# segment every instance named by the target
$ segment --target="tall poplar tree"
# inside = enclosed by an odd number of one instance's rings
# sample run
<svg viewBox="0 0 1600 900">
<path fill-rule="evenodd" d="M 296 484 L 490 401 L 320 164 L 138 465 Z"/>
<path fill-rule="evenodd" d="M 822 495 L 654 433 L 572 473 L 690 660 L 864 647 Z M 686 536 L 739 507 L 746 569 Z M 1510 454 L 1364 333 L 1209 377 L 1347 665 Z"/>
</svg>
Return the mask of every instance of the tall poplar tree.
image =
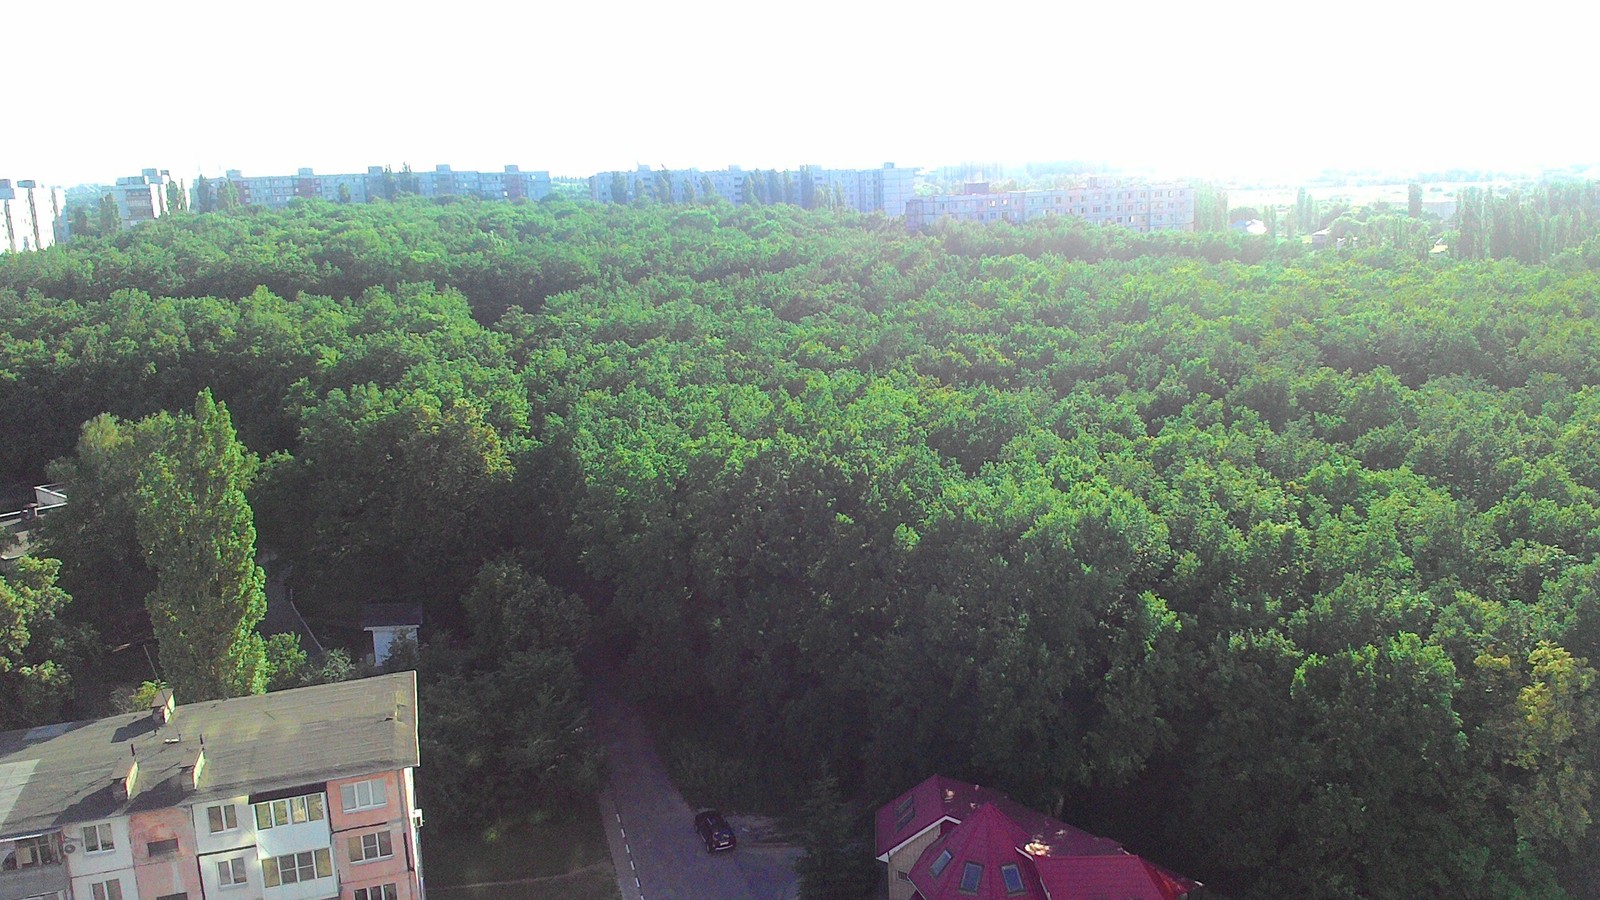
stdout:
<svg viewBox="0 0 1600 900">
<path fill-rule="evenodd" d="M 139 538 L 157 575 L 157 588 L 146 598 L 164 674 L 178 696 L 185 701 L 237 696 L 263 692 L 267 675 L 264 642 L 255 627 L 265 614 L 264 574 L 255 561 L 255 526 L 244 491 L 255 470 L 256 460 L 239 441 L 225 405 L 203 390 L 196 399 L 193 416 L 159 414 L 143 422 L 149 442 L 135 492 L 135 516 Z"/>
</svg>

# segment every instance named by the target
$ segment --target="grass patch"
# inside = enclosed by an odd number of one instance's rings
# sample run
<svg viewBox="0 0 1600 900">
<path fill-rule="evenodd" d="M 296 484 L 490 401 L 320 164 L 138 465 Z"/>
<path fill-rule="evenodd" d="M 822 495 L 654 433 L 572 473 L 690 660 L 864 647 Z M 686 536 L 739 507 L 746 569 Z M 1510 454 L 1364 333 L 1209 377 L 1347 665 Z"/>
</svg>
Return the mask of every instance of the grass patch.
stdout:
<svg viewBox="0 0 1600 900">
<path fill-rule="evenodd" d="M 615 877 L 596 801 L 592 799 L 558 809 L 500 820 L 485 827 L 425 830 L 423 840 L 429 892 L 468 885 L 570 875 L 600 865 L 599 880 L 611 882 L 611 893 L 597 896 L 615 897 Z M 515 894 L 519 896 L 591 896 L 586 893 L 560 893 L 560 885 L 552 885 L 556 894 Z M 504 897 L 507 891 L 499 890 L 497 896 Z"/>
</svg>

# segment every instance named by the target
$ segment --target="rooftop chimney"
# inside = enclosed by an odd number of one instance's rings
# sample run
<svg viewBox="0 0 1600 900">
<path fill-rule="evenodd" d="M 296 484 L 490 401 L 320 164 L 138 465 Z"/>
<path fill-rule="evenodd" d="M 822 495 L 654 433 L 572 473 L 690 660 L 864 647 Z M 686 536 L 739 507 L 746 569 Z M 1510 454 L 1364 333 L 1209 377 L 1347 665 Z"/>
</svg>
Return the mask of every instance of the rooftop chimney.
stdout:
<svg viewBox="0 0 1600 900">
<path fill-rule="evenodd" d="M 136 755 L 123 769 L 119 770 L 120 774 L 112 781 L 112 789 L 113 795 L 118 802 L 125 802 L 133 796 L 136 790 L 136 784 L 139 768 Z"/>
<path fill-rule="evenodd" d="M 152 717 L 158 727 L 163 726 L 170 721 L 175 711 L 175 698 L 172 689 L 163 689 L 154 696 L 150 707 Z"/>
<path fill-rule="evenodd" d="M 186 775 L 187 785 L 190 789 L 198 789 L 203 769 L 206 762 L 205 751 L 203 745 L 195 753 L 192 764 L 186 767 L 187 771 Z"/>
</svg>

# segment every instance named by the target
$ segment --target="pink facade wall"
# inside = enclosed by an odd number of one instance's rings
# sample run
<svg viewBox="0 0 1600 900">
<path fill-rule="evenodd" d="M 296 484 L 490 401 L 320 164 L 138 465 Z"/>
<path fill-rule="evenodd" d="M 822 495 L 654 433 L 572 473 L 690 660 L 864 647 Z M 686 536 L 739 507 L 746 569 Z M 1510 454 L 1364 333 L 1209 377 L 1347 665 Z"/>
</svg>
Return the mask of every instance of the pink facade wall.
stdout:
<svg viewBox="0 0 1600 900">
<path fill-rule="evenodd" d="M 139 898 L 151 899 L 171 894 L 186 893 L 192 898 L 201 897 L 201 885 L 196 861 L 197 847 L 189 812 L 184 808 L 169 808 L 132 814 L 129 819 L 130 846 Z M 176 852 L 151 855 L 148 845 L 174 839 L 179 842 Z"/>
<path fill-rule="evenodd" d="M 410 810 L 407 804 L 404 781 L 400 772 L 392 771 L 360 778 L 328 781 L 327 791 L 330 822 L 333 831 L 334 859 L 345 900 L 352 898 L 356 889 L 378 887 L 385 884 L 395 884 L 396 900 L 415 900 L 419 896 L 414 869 L 416 848 L 411 846 Z M 344 812 L 341 788 L 345 785 L 367 780 L 381 780 L 384 784 L 385 805 L 376 808 Z M 348 848 L 349 838 L 389 831 L 393 856 L 362 862 L 352 862 Z"/>
</svg>

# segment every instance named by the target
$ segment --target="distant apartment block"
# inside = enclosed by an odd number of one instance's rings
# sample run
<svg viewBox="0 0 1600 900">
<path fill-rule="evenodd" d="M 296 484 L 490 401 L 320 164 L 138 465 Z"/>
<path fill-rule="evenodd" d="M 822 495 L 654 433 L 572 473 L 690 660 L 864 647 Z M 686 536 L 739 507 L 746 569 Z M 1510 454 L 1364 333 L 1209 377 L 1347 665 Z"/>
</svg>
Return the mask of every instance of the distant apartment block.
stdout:
<svg viewBox="0 0 1600 900">
<path fill-rule="evenodd" d="M 601 172 L 589 179 L 590 196 L 596 203 L 623 202 L 661 192 L 663 180 L 670 182 L 674 202 L 683 202 L 691 196 L 703 197 L 707 184 L 721 198 L 737 206 L 743 202 L 746 180 L 753 178 L 756 197 L 769 196 L 774 174 L 766 171 L 745 171 L 738 167 L 714 171 L 694 169 L 652 171 L 647 165 L 633 171 Z M 787 186 L 794 196 L 793 202 L 799 203 L 803 176 L 809 175 L 815 195 L 838 198 L 844 206 L 862 212 L 881 212 L 893 218 L 902 215 L 914 191 L 915 169 L 897 167 L 889 163 L 877 169 L 825 169 L 813 167 L 776 173 L 776 181 Z M 619 181 L 626 184 L 627 197 L 615 196 Z M 765 202 L 790 202 L 773 198 Z"/>
<path fill-rule="evenodd" d="M 987 222 L 994 221 L 1022 222 L 1049 217 L 1073 217 L 1097 224 L 1115 224 L 1140 232 L 1167 230 L 1194 231 L 1194 188 L 1178 183 L 1138 183 L 1091 178 L 1079 185 L 1057 189 L 990 192 L 986 184 L 969 185 L 967 193 L 914 198 L 906 202 L 905 215 L 909 228 L 922 228 L 942 218 Z"/>
<path fill-rule="evenodd" d="M 14 183 L 9 179 L 0 179 L 0 216 L 3 220 L 4 232 L 0 252 L 25 252 L 47 248 L 67 236 L 65 195 L 61 189 L 40 186 L 34 180 L 19 180 Z"/>
<path fill-rule="evenodd" d="M 410 672 L 239 698 L 178 705 L 164 691 L 148 711 L 0 734 L 0 898 L 15 900 L 425 900 L 412 769 L 418 764 L 416 674 Z"/>
<path fill-rule="evenodd" d="M 112 195 L 116 203 L 122 226 L 126 228 L 156 219 L 173 211 L 170 207 L 169 186 L 176 185 L 177 191 L 184 192 L 185 202 L 188 194 L 182 184 L 174 181 L 169 171 L 146 168 L 138 175 L 118 178 L 112 190 Z"/>
<path fill-rule="evenodd" d="M 522 171 L 518 166 L 508 165 L 500 172 L 455 171 L 447 165 L 440 165 L 431 171 L 416 172 L 394 171 L 382 166 L 372 166 L 364 173 L 317 175 L 309 168 L 302 168 L 294 175 L 245 176 L 238 170 L 228 170 L 224 180 L 237 191 L 239 202 L 244 205 L 280 208 L 297 198 L 315 198 L 333 202 L 361 203 L 407 195 L 430 197 L 467 196 L 493 200 L 541 199 L 550 193 L 551 181 L 547 171 Z M 215 191 L 220 183 L 214 183 L 210 189 Z"/>
</svg>

